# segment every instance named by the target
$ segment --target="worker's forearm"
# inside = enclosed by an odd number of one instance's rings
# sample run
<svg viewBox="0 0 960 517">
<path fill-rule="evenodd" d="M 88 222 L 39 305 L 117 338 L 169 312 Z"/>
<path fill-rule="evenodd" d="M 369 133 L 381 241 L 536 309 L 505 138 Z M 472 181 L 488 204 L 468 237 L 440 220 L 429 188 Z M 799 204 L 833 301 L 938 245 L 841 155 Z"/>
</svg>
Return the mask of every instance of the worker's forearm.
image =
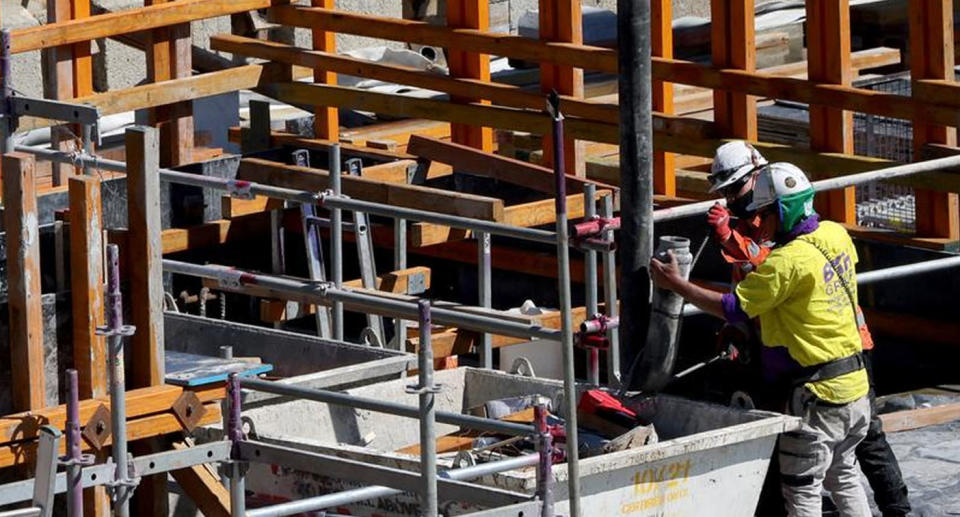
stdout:
<svg viewBox="0 0 960 517">
<path fill-rule="evenodd" d="M 676 287 L 675 291 L 686 300 L 705 312 L 725 320 L 725 316 L 722 304 L 722 294 L 696 285 L 689 281 L 685 281 Z"/>
</svg>

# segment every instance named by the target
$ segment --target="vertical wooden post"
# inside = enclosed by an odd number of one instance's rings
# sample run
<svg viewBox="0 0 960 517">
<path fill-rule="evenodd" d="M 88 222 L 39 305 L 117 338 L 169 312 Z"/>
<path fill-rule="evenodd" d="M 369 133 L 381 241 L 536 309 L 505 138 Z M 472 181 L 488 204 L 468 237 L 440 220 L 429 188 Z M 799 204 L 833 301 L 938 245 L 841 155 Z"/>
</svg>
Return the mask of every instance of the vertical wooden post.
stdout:
<svg viewBox="0 0 960 517">
<path fill-rule="evenodd" d="M 104 324 L 102 217 L 100 180 L 93 176 L 76 176 L 69 179 L 70 249 L 74 367 L 78 371 L 80 395 L 82 399 L 107 396 L 106 352 L 105 339 L 96 333 L 96 329 Z"/>
<path fill-rule="evenodd" d="M 653 56 L 668 58 L 673 58 L 672 7 L 672 0 L 652 0 L 651 5 L 651 52 Z M 675 161 L 675 155 L 672 153 L 657 151 L 654 155 L 653 172 L 654 194 L 676 196 Z M 674 107 L 673 84 L 661 81 L 654 81 L 652 91 L 652 111 L 668 114 L 674 114 Z"/>
<path fill-rule="evenodd" d="M 96 328 L 105 323 L 102 213 L 101 184 L 99 177 L 79 175 L 68 179 L 70 216 L 70 253 L 74 368 L 78 371 L 80 399 L 108 396 L 107 375 L 107 352 L 105 338 L 96 334 Z M 110 515 L 110 501 L 104 486 L 84 489 L 84 516 L 105 517 Z M 97 453 L 97 461 L 102 462 L 106 457 L 105 450 Z"/>
<path fill-rule="evenodd" d="M 910 35 L 910 60 L 912 80 L 935 79 L 955 81 L 954 71 L 953 0 L 910 0 L 909 5 Z M 916 228 L 918 236 L 960 240 L 960 209 L 958 205 L 958 195 L 954 193 L 944 193 L 918 189 L 915 191 L 916 201 Z M 956 145 L 956 129 L 928 124 L 917 118 L 913 123 L 914 159 L 921 159 L 923 146 L 928 143 Z"/>
<path fill-rule="evenodd" d="M 43 75 L 43 93 L 45 98 L 61 100 L 67 100 L 74 96 L 74 84 L 73 46 L 65 46 L 42 49 Z M 47 12 L 47 23 L 67 22 L 72 17 L 71 0 L 47 0 L 46 4 Z M 67 151 L 75 150 L 75 140 L 71 134 L 72 129 L 70 125 L 51 126 L 51 146 L 56 149 Z M 53 186 L 62 186 L 65 177 L 76 173 L 75 168 L 68 164 L 51 163 Z"/>
<path fill-rule="evenodd" d="M 711 0 L 711 40 L 713 66 L 723 68 L 731 68 L 751 71 L 755 71 L 755 43 L 754 0 Z M 756 108 L 756 98 L 748 95 L 722 91 L 714 91 L 714 119 L 724 135 L 749 140 L 757 140 Z"/>
<path fill-rule="evenodd" d="M 447 25 L 453 28 L 466 28 L 482 30 L 489 30 L 489 7 L 488 0 L 449 0 L 446 7 Z M 449 49 L 447 57 L 451 76 L 489 81 L 490 77 L 488 55 Z M 451 124 L 451 138 L 453 142 L 469 146 L 489 152 L 493 151 L 493 134 L 491 128 L 460 124 Z M 455 98 L 450 101 L 464 103 L 477 101 L 477 99 Z"/>
<path fill-rule="evenodd" d="M 314 130 L 316 138 L 339 141 L 339 123 L 338 108 L 326 106 L 316 106 L 315 111 Z M 313 49 L 332 53 L 336 53 L 336 32 L 314 29 L 312 35 Z M 317 68 L 314 72 L 314 81 L 320 84 L 337 85 L 337 74 Z M 333 9 L 335 5 L 335 0 L 311 0 L 311 6 Z"/>
<path fill-rule="evenodd" d="M 128 383 L 134 388 L 152 386 L 162 384 L 164 375 L 162 259 L 158 158 L 158 144 L 156 130 L 144 127 L 134 127 L 126 130 L 128 214 L 128 238 L 127 261 L 129 265 L 130 303 L 133 323 L 136 327 L 136 332 L 132 338 L 132 376 Z"/>
<path fill-rule="evenodd" d="M 806 0 L 807 21 L 808 75 L 810 80 L 824 83 L 850 85 L 852 80 L 849 0 Z M 839 109 L 813 105 L 809 106 L 811 149 L 819 151 L 853 154 L 854 150 L 853 127 L 853 112 Z M 818 212 L 824 216 L 835 221 L 851 224 L 856 224 L 855 188 L 851 187 L 818 196 Z"/>
<path fill-rule="evenodd" d="M 83 97 L 93 94 L 93 88 L 91 45 L 90 41 L 85 41 L 76 43 L 72 45 L 72 54 L 74 97 Z M 91 12 L 90 0 L 70 0 L 71 10 L 71 19 L 80 19 L 90 17 Z"/>
<path fill-rule="evenodd" d="M 187 77 L 192 74 L 192 47 L 189 23 L 154 29 L 147 33 L 146 55 L 148 80 L 154 82 Z M 194 132 L 192 101 L 186 101 L 150 109 L 150 123 L 160 130 L 160 148 L 164 151 L 160 154 L 161 166 L 175 166 L 193 162 Z M 170 0 L 144 0 L 147 6 L 165 3 Z"/>
<path fill-rule="evenodd" d="M 129 303 L 131 307 L 132 322 L 137 328 L 131 340 L 131 377 L 128 381 L 128 387 L 137 388 L 164 384 L 164 355 L 162 258 L 158 140 L 157 130 L 145 127 L 127 128 L 125 141 L 127 165 L 128 227 L 127 261 L 129 273 Z M 166 474 L 143 477 L 134 497 L 131 514 L 160 517 L 168 514 L 167 507 Z M 135 455 L 161 451 L 161 440 L 131 445 Z"/>
<path fill-rule="evenodd" d="M 581 0 L 539 0 L 539 40 L 583 44 Z M 554 89 L 560 94 L 576 97 L 583 97 L 583 69 L 543 62 L 540 67 L 540 76 L 541 92 L 547 93 Z M 583 146 L 574 139 L 568 137 L 563 144 L 565 153 L 565 173 L 584 177 L 585 173 Z M 543 165 L 552 167 L 553 149 L 552 135 L 546 133 L 543 137 Z"/>
<path fill-rule="evenodd" d="M 42 306 L 38 219 L 33 156 L 22 153 L 13 152 L 4 155 L 2 159 L 3 177 L 2 184 L 7 252 L 7 271 L 10 342 L 12 372 L 12 402 L 14 411 L 26 411 L 46 407 Z"/>
</svg>

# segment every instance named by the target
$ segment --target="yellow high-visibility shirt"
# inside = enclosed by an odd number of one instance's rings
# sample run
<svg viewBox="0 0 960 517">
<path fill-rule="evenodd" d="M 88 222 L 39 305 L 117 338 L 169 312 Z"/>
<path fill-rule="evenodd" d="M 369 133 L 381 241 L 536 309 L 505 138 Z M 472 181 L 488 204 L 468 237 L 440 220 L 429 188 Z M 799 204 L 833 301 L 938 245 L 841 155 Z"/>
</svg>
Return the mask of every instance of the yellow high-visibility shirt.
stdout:
<svg viewBox="0 0 960 517">
<path fill-rule="evenodd" d="M 785 347 L 792 358 L 802 366 L 811 366 L 853 355 L 861 351 L 861 341 L 850 298 L 837 275 L 838 270 L 852 291 L 855 301 L 857 294 L 855 266 L 858 258 L 853 242 L 843 227 L 830 221 L 822 221 L 817 229 L 773 250 L 761 265 L 736 286 L 735 292 L 741 308 L 751 318 L 759 317 L 763 345 L 773 347 Z M 869 388 L 865 369 L 830 379 L 805 384 L 819 399 L 834 403 L 852 402 L 867 394 Z M 834 264 L 833 268 L 823 254 L 811 242 L 827 252 Z"/>
</svg>

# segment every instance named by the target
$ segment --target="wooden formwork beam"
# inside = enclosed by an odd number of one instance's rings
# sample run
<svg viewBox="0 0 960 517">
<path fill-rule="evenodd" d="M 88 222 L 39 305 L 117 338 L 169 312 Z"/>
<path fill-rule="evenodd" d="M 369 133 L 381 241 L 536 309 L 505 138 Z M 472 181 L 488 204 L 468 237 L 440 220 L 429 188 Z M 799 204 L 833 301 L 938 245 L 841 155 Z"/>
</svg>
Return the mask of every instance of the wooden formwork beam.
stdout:
<svg viewBox="0 0 960 517">
<path fill-rule="evenodd" d="M 651 55 L 666 58 L 673 58 L 672 0 L 651 0 Z M 653 157 L 653 182 L 654 194 L 676 196 L 676 180 L 675 175 L 676 163 L 675 154 L 656 150 Z M 674 99 L 673 84 L 662 81 L 654 81 L 652 91 L 652 107 L 654 111 L 670 115 L 674 114 Z"/>
<path fill-rule="evenodd" d="M 339 123 L 338 108 L 329 106 L 315 106 L 314 137 L 335 141 L 339 140 Z M 336 32 L 317 28 L 312 30 L 312 46 L 314 50 L 330 53 L 336 53 Z M 337 85 L 337 74 L 329 69 L 315 68 L 314 73 L 314 83 Z M 310 0 L 310 6 L 335 9 L 335 0 Z"/>
<path fill-rule="evenodd" d="M 33 155 L 13 152 L 2 156 L 3 179 L 2 184 L 6 241 L 10 356 L 12 376 L 12 405 L 15 410 L 30 410 L 46 407 L 46 377 L 44 355 L 41 289 L 40 250 L 37 205 Z"/>
<path fill-rule="evenodd" d="M 754 0 L 711 0 L 711 53 L 714 67 L 737 69 L 751 72 L 755 71 L 755 39 Z M 725 135 L 754 141 L 757 136 L 756 99 L 738 92 L 724 91 L 715 91 L 714 96 L 714 119 Z"/>
<path fill-rule="evenodd" d="M 484 32 L 489 29 L 489 0 L 448 0 L 446 4 L 446 20 L 448 28 L 465 28 Z M 486 82 L 490 81 L 489 55 L 452 48 L 447 48 L 447 62 L 450 75 L 454 77 L 464 77 Z M 473 124 L 466 124 L 454 122 L 451 126 L 451 139 L 455 142 L 486 151 L 493 151 L 493 133 L 490 127 Z M 484 102 L 474 96 L 464 98 L 452 97 L 452 102 Z"/>
<path fill-rule="evenodd" d="M 808 79 L 822 83 L 849 86 L 852 80 L 850 21 L 849 0 L 806 0 L 807 21 Z M 811 105 L 809 130 L 812 150 L 853 154 L 854 150 L 853 125 L 853 112 L 845 110 Z M 817 196 L 818 212 L 835 221 L 851 224 L 856 224 L 855 186 L 844 189 L 833 191 Z M 818 171 L 809 171 L 815 175 Z"/>
<path fill-rule="evenodd" d="M 101 181 L 93 176 L 76 176 L 69 179 L 70 257 L 74 367 L 78 372 L 80 398 L 93 398 L 107 396 L 107 351 L 104 337 L 97 335 L 97 328 L 104 325 L 104 265 L 102 235 Z"/>
<path fill-rule="evenodd" d="M 171 475 L 205 517 L 231 517 L 230 492 L 223 484 L 218 476 L 211 470 L 211 466 L 204 464 L 200 464 L 183 469 L 171 471 Z M 190 446 L 183 442 L 174 442 L 172 446 L 174 450 L 187 450 Z"/>
<path fill-rule="evenodd" d="M 186 78 L 192 76 L 192 47 L 189 22 L 154 29 L 148 33 L 146 44 L 147 77 L 150 82 L 155 82 Z M 178 103 L 152 108 L 149 112 L 150 123 L 160 130 L 159 145 L 162 150 L 160 157 L 160 166 L 176 166 L 193 162 L 194 134 L 192 102 L 178 102 Z M 147 6 L 167 3 L 172 0 L 144 0 Z"/>
<path fill-rule="evenodd" d="M 953 0 L 910 0 L 909 5 L 909 15 L 911 79 L 915 82 L 930 79 L 936 80 L 945 88 L 955 85 L 954 59 L 953 10 Z M 915 193 L 916 201 L 916 226 L 918 237 L 945 238 L 951 240 L 960 239 L 960 202 L 957 194 L 932 192 L 918 189 Z M 923 117 L 914 117 L 913 122 L 914 155 L 920 158 L 922 147 L 926 144 L 956 145 L 956 129 L 947 126 L 955 126 L 956 122 L 938 125 Z M 925 92 L 921 89 L 914 87 L 912 93 L 915 100 Z"/>
<path fill-rule="evenodd" d="M 541 41 L 551 41 L 576 44 L 583 44 L 581 0 L 539 0 L 539 15 L 538 36 Z M 540 85 L 543 95 L 553 90 L 563 95 L 575 98 L 583 98 L 583 69 L 574 67 L 554 64 L 549 62 L 540 64 Z M 585 175 L 583 146 L 572 138 L 565 138 L 563 143 L 565 158 L 565 173 L 581 176 Z M 548 133 L 543 137 L 543 165 L 553 168 L 553 147 L 552 134 Z M 561 102 L 561 110 L 565 112 L 565 106 Z M 541 98 L 541 109 L 546 102 Z"/>
<path fill-rule="evenodd" d="M 126 130 L 128 235 L 125 261 L 128 265 L 132 322 L 136 327 L 136 332 L 132 338 L 131 370 L 132 374 L 128 383 L 135 387 L 153 386 L 163 383 L 164 373 L 163 306 L 162 259 L 158 141 L 155 128 L 135 127 Z"/>
</svg>

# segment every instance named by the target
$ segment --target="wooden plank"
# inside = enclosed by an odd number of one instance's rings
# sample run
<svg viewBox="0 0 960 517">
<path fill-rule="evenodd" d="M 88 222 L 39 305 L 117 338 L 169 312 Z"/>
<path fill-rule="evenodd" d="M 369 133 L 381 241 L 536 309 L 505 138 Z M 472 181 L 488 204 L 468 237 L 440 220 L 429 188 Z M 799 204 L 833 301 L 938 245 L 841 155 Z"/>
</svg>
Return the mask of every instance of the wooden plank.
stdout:
<svg viewBox="0 0 960 517">
<path fill-rule="evenodd" d="M 553 41 L 577 44 L 583 44 L 581 0 L 539 0 L 539 17 L 538 34 L 540 41 Z M 574 98 L 583 98 L 583 69 L 550 63 L 540 63 L 540 90 L 543 95 L 553 91 Z M 585 169 L 582 145 L 578 146 L 576 140 L 571 138 L 563 138 L 565 173 L 581 177 L 585 176 Z M 543 165 L 553 168 L 553 147 L 552 134 L 547 133 L 543 139 Z M 565 106 L 561 105 L 561 110 L 565 112 Z"/>
<path fill-rule="evenodd" d="M 945 405 L 893 412 L 879 415 L 885 432 L 890 433 L 905 431 L 954 421 L 960 419 L 960 403 L 950 403 Z"/>
<path fill-rule="evenodd" d="M 248 200 L 234 198 L 224 195 L 221 199 L 221 215 L 226 219 L 230 219 L 251 214 L 280 209 L 284 208 L 284 201 L 263 196 L 256 196 L 254 199 Z"/>
<path fill-rule="evenodd" d="M 381 182 L 360 177 L 344 176 L 342 180 L 342 189 L 344 194 L 355 199 L 410 208 L 434 211 L 448 214 L 494 221 L 503 220 L 503 200 L 415 185 Z M 237 175 L 239 179 L 289 188 L 319 192 L 327 189 L 329 184 L 329 176 L 327 172 L 319 169 L 289 165 L 256 158 L 246 158 L 241 160 Z"/>
<path fill-rule="evenodd" d="M 942 81 L 940 86 L 944 88 L 955 82 L 954 64 L 953 2 L 949 0 L 912 0 L 909 5 L 909 25 L 911 56 L 911 76 L 912 80 L 931 79 Z M 957 195 L 919 190 L 915 192 L 916 204 L 916 228 L 918 236 L 955 240 L 960 239 L 960 202 Z M 956 145 L 956 129 L 947 126 L 957 126 L 956 119 L 937 125 L 935 120 L 919 115 L 913 118 L 914 155 L 919 157 L 924 144 L 935 144 Z M 912 89 L 913 100 L 918 100 L 923 90 Z"/>
<path fill-rule="evenodd" d="M 404 84 L 447 93 L 460 97 L 475 96 L 506 106 L 542 110 L 544 106 L 544 96 L 532 93 L 516 86 L 467 78 L 457 78 L 397 65 L 372 62 L 348 56 L 305 50 L 283 44 L 230 35 L 219 35 L 211 38 L 211 49 L 303 66 L 320 67 L 350 75 Z M 619 112 L 616 103 L 590 101 L 564 95 L 561 97 L 564 114 L 616 124 L 619 120 Z"/>
<path fill-rule="evenodd" d="M 652 0 L 651 5 L 651 52 L 653 56 L 673 58 L 672 0 Z M 653 157 L 653 182 L 654 194 L 676 196 L 676 180 L 675 176 L 676 160 L 675 154 L 661 151 L 655 151 Z M 675 113 L 674 98 L 674 88 L 672 83 L 661 81 L 654 81 L 652 91 L 652 107 L 654 111 L 671 115 Z"/>
<path fill-rule="evenodd" d="M 131 377 L 128 382 L 133 388 L 162 384 L 164 375 L 163 303 L 160 193 L 158 166 L 158 141 L 155 129 L 143 127 L 126 129 L 127 185 L 129 231 L 126 250 L 129 276 L 132 323 L 137 329 L 131 340 Z"/>
<path fill-rule="evenodd" d="M 522 227 L 531 227 L 554 223 L 556 222 L 555 199 L 543 200 L 506 207 L 504 211 L 504 219 L 501 223 Z M 466 230 L 428 223 L 416 223 L 411 227 L 410 246 L 417 248 L 447 242 L 471 238 L 472 232 Z M 568 219 L 572 220 L 583 217 L 584 213 L 583 194 L 567 196 Z M 608 190 L 597 191 L 596 199 L 600 199 L 612 193 Z"/>
<path fill-rule="evenodd" d="M 413 135 L 408 145 L 408 152 L 422 158 L 451 165 L 454 171 L 487 177 L 525 187 L 547 194 L 554 194 L 554 174 L 552 169 L 503 156 L 487 153 L 454 143 Z M 570 193 L 582 193 L 584 184 L 592 183 L 601 188 L 616 190 L 612 186 L 588 180 L 567 173 L 565 182 Z"/>
<path fill-rule="evenodd" d="M 754 0 L 711 0 L 711 50 L 713 67 L 736 69 L 751 72 L 755 71 L 755 39 Z M 757 139 L 756 112 L 756 100 L 740 92 L 728 91 L 714 91 L 714 120 L 725 135 L 751 140 Z"/>
<path fill-rule="evenodd" d="M 28 440 L 36 437 L 39 427 L 43 425 L 51 425 L 60 429 L 65 429 L 66 421 L 66 405 L 59 405 L 0 417 L 0 443 Z M 180 387 L 169 385 L 160 385 L 146 388 L 132 389 L 126 392 L 126 414 L 128 420 L 169 410 L 184 390 Z M 110 409 L 110 398 L 106 396 L 98 398 L 81 400 L 79 406 L 80 422 L 86 422 L 91 418 L 99 406 L 103 405 Z M 222 399 L 226 396 L 224 385 L 205 387 L 194 392 L 202 402 L 210 402 Z"/>
<path fill-rule="evenodd" d="M 2 157 L 3 182 L 4 226 L 7 237 L 6 242 L 9 319 L 10 360 L 12 365 L 12 406 L 15 410 L 25 410 L 38 409 L 46 406 L 46 377 L 44 355 L 43 332 L 44 326 L 41 299 L 40 245 L 33 156 L 23 153 L 11 152 Z"/>
<path fill-rule="evenodd" d="M 218 475 L 214 473 L 208 465 L 202 464 L 170 472 L 174 479 L 205 517 L 231 517 L 230 492 L 222 483 Z M 172 444 L 173 450 L 185 450 L 190 447 L 184 442 L 177 441 Z"/>
<path fill-rule="evenodd" d="M 446 20 L 448 28 L 463 28 L 486 32 L 489 28 L 489 0 L 448 0 L 446 4 Z M 490 61 L 488 55 L 455 48 L 447 48 L 447 63 L 450 76 L 471 78 L 484 82 L 490 82 Z M 455 142 L 485 151 L 493 151 L 493 134 L 491 128 L 482 125 L 461 123 L 451 120 L 451 139 Z M 485 102 L 472 96 L 464 98 L 452 96 L 450 100 L 455 103 L 464 103 Z"/>
<path fill-rule="evenodd" d="M 335 141 L 339 139 L 339 118 L 337 108 L 328 106 L 315 106 L 314 137 Z M 332 53 L 336 53 L 336 32 L 328 31 L 316 27 L 312 31 L 312 49 Z M 318 67 L 314 69 L 314 82 L 320 84 L 337 85 L 337 74 L 330 70 Z M 335 9 L 335 0 L 310 0 L 310 6 Z"/>
<path fill-rule="evenodd" d="M 173 413 L 167 412 L 147 416 L 128 421 L 127 426 L 127 439 L 131 442 L 178 432 L 183 430 L 181 423 Z M 3 444 L 0 448 L 0 468 L 16 465 L 35 465 L 36 441 L 30 442 L 19 442 Z M 222 418 L 219 402 L 204 403 L 204 416 L 199 420 L 198 425 L 208 425 L 221 422 Z M 84 440 L 81 449 L 85 452 L 92 450 L 92 446 Z M 59 454 L 65 454 L 66 440 L 61 440 Z M 113 442 L 109 436 L 104 443 L 108 445 Z"/>
<path fill-rule="evenodd" d="M 807 22 L 807 42 L 810 79 L 821 83 L 850 85 L 852 80 L 849 0 L 806 0 Z M 853 112 L 822 106 L 810 106 L 810 132 L 811 148 L 818 151 L 837 152 L 852 154 L 854 150 L 853 125 Z M 852 224 L 856 223 L 855 187 L 850 187 L 817 196 L 817 212 L 834 221 Z M 816 171 L 810 171 L 816 177 Z"/>
<path fill-rule="evenodd" d="M 400 151 L 386 151 L 343 142 L 339 142 L 342 156 L 347 157 L 354 157 L 367 158 L 378 161 L 407 160 L 416 160 L 416 156 Z M 275 147 L 288 146 L 327 151 L 333 143 L 329 140 L 310 138 L 274 130 L 271 134 L 270 146 Z M 231 127 L 228 133 L 228 137 L 231 142 L 240 143 L 242 132 L 247 128 Z"/>
<path fill-rule="evenodd" d="M 192 62 L 190 28 L 189 22 L 155 29 L 147 34 L 146 48 L 147 76 L 148 81 L 155 82 L 188 77 L 192 74 Z M 166 167 L 182 165 L 193 161 L 194 134 L 193 111 L 192 102 L 181 102 L 149 109 L 150 123 L 159 129 L 160 165 Z M 145 0 L 147 6 L 167 3 L 171 0 Z"/>
<path fill-rule="evenodd" d="M 99 39 L 140 31 L 270 7 L 271 0 L 180 0 L 174 3 L 162 3 L 141 8 L 119 11 L 61 23 L 24 28 L 12 31 L 11 44 L 11 53 L 18 53 Z"/>
<path fill-rule="evenodd" d="M 107 396 L 107 351 L 104 337 L 97 335 L 97 328 L 105 324 L 104 283 L 104 265 L 102 235 L 101 183 L 96 176 L 76 176 L 69 179 L 71 288 L 74 368 L 78 371 L 80 399 Z"/>
<path fill-rule="evenodd" d="M 74 97 L 74 75 L 73 50 L 72 46 L 67 45 L 58 47 L 43 49 L 42 54 L 43 82 L 43 96 L 50 99 L 63 100 L 68 100 Z M 66 152 L 70 152 L 76 149 L 75 140 L 73 133 L 79 133 L 78 126 L 60 125 L 51 129 L 51 147 Z M 46 0 L 46 20 L 48 24 L 66 21 L 72 18 L 72 11 L 71 0 Z M 51 163 L 53 186 L 59 186 L 65 183 L 65 178 L 76 173 L 76 169 L 71 165 L 67 164 Z"/>
</svg>

